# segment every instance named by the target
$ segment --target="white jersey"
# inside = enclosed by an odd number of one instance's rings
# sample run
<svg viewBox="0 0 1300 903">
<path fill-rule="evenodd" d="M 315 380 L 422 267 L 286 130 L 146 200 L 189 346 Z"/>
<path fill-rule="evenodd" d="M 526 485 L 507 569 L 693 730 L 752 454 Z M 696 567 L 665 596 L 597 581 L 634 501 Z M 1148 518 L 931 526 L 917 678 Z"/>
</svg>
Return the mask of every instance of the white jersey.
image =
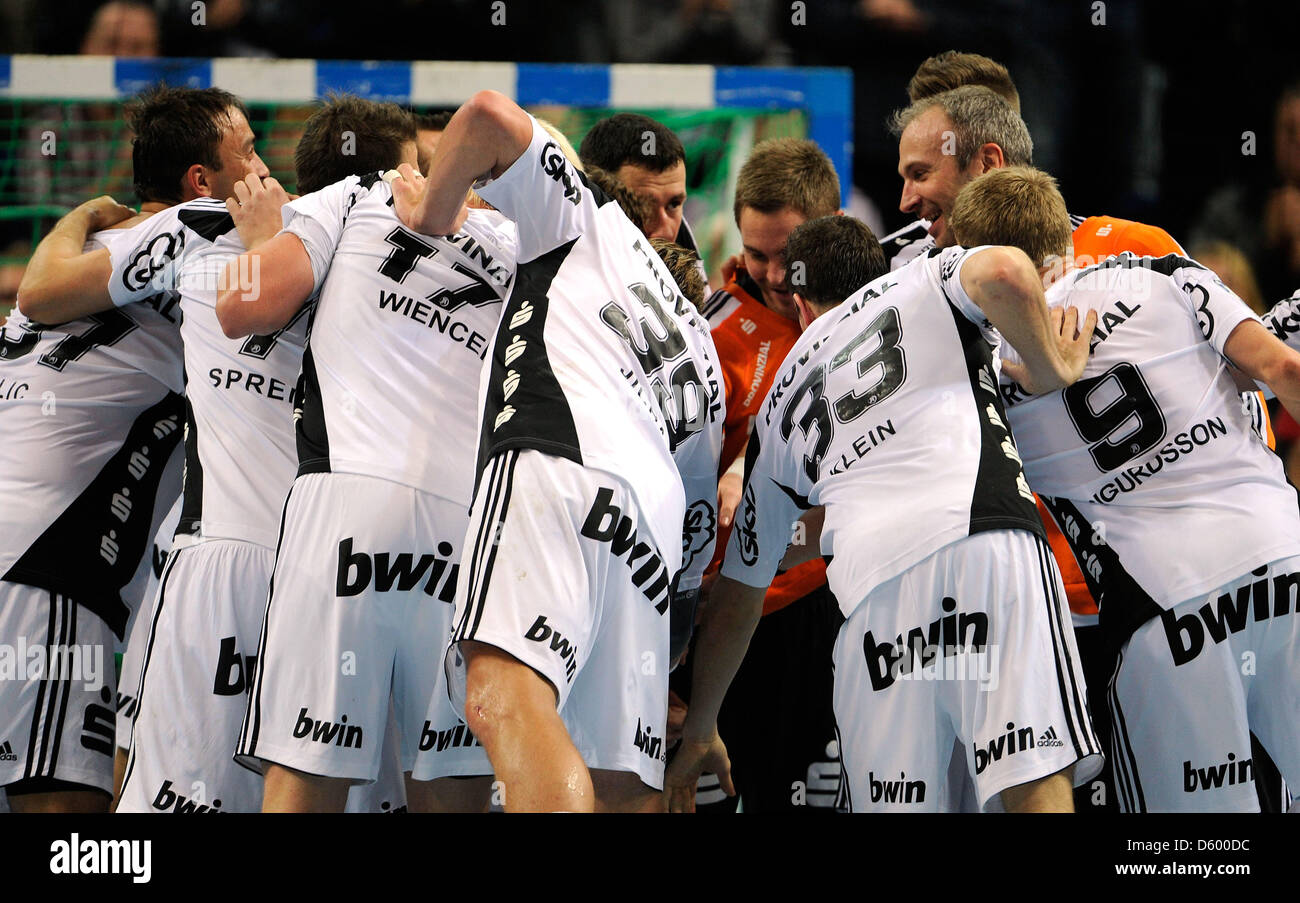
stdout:
<svg viewBox="0 0 1300 903">
<path fill-rule="evenodd" d="M 821 548 L 829 557 L 828 580 L 847 617 L 873 589 L 950 543 L 986 530 L 1023 529 L 1042 537 L 1042 526 L 1004 416 L 995 374 L 1001 337 L 960 285 L 961 266 L 976 249 L 949 248 L 875 280 L 812 323 L 786 357 L 757 418 L 749 444 L 746 483 L 722 573 L 751 586 L 767 587 L 792 537 L 792 524 L 808 506 L 826 506 Z"/>
<path fill-rule="evenodd" d="M 306 304 L 285 327 L 271 334 L 227 339 L 216 316 L 215 305 L 227 265 L 245 251 L 223 202 L 205 198 L 178 207 L 181 217 L 189 210 L 208 219 L 205 231 L 212 242 L 189 241 L 177 261 L 175 278 L 183 313 L 181 329 L 188 377 L 186 423 L 184 501 L 177 533 L 179 547 L 206 539 L 236 539 L 275 549 L 283 503 L 297 468 L 293 418 L 310 306 Z M 235 278 L 251 286 L 256 274 L 246 271 Z"/>
<path fill-rule="evenodd" d="M 163 476 L 181 438 L 184 381 L 175 295 L 154 289 L 146 280 L 133 303 L 50 328 L 14 312 L 0 332 L 0 497 L 0 579 L 62 592 L 102 617 L 120 637 L 129 613 L 121 595 L 149 546 L 156 517 L 172 505 L 178 485 Z M 96 234 L 86 250 L 107 246 L 115 266 L 134 259 L 133 232 L 165 214 L 161 212 L 131 230 L 107 230 Z"/>
<path fill-rule="evenodd" d="M 1300 290 L 1297 290 L 1292 296 L 1277 303 L 1265 314 L 1262 321 L 1266 328 L 1278 338 L 1294 349 L 1300 350 Z"/>
<path fill-rule="evenodd" d="M 645 237 L 613 202 L 571 165 L 548 134 L 534 121 L 532 143 L 507 171 L 478 192 L 519 225 L 519 274 L 496 335 L 487 382 L 480 448 L 480 470 L 491 456 L 510 449 L 535 449 L 617 477 L 631 488 L 672 573 L 679 571 L 684 513 L 716 505 L 717 448 L 712 448 L 723 415 L 719 365 L 706 322 L 680 293 L 671 275 Z M 685 450 L 698 442 L 705 448 L 697 453 Z M 690 474 L 684 482 L 678 464 Z M 688 574 L 685 587 L 697 581 Z"/>
<path fill-rule="evenodd" d="M 1047 290 L 1052 307 L 1074 306 L 1100 315 L 1084 377 L 1063 391 L 1028 398 L 1017 384 L 1004 382 L 1003 392 L 1029 480 L 1062 528 L 1102 609 L 1102 621 L 1128 632 L 1162 610 L 1222 586 L 1258 566 L 1300 552 L 1300 523 L 1295 492 L 1285 481 L 1281 462 L 1256 435 L 1223 355 L 1226 340 L 1239 323 L 1259 319 L 1207 269 L 1184 257 L 1138 258 L 1126 252 L 1099 265 L 1065 276 Z"/>
<path fill-rule="evenodd" d="M 301 239 L 310 257 L 319 298 L 303 363 L 303 412 L 298 428 L 299 473 L 342 472 L 381 477 L 462 504 L 468 512 L 472 496 L 478 423 L 472 399 L 478 399 L 481 372 L 515 267 L 514 227 L 499 212 L 473 209 L 463 228 L 451 237 L 428 237 L 407 230 L 393 213 L 390 187 L 376 173 L 344 180 L 291 203 L 286 228 Z"/>
</svg>

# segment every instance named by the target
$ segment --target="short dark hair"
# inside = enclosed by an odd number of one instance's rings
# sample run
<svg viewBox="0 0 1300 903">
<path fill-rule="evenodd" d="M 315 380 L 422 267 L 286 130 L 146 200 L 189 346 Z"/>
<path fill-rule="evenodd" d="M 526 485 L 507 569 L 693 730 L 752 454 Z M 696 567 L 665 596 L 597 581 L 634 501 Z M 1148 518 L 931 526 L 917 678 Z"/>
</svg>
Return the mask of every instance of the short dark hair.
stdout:
<svg viewBox="0 0 1300 903">
<path fill-rule="evenodd" d="M 992 90 L 1008 102 L 1016 112 L 1020 113 L 1020 101 L 1018 92 L 1005 66 L 983 55 L 953 51 L 946 51 L 926 59 L 918 68 L 908 85 L 909 100 L 913 102 L 967 85 L 981 85 Z"/>
<path fill-rule="evenodd" d="M 584 137 L 579 148 L 579 156 L 585 165 L 598 167 L 616 173 L 621 166 L 630 164 L 655 172 L 662 172 L 685 160 L 684 148 L 678 136 L 670 129 L 650 117 L 634 113 L 618 113 L 594 124 Z"/>
<path fill-rule="evenodd" d="M 883 250 L 869 227 L 858 219 L 844 215 L 829 215 L 809 220 L 795 228 L 788 237 L 786 250 L 787 278 L 793 290 L 810 303 L 824 309 L 837 305 L 863 286 L 890 271 Z"/>
<path fill-rule="evenodd" d="M 308 119 L 294 155 L 298 191 L 303 194 L 315 191 L 353 175 L 394 169 L 401 163 L 402 144 L 417 141 L 416 123 L 412 114 L 391 102 L 380 103 L 345 94 L 332 95 Z"/>
<path fill-rule="evenodd" d="M 439 111 L 430 113 L 414 113 L 417 130 L 444 131 L 455 111 Z"/>
<path fill-rule="evenodd" d="M 198 89 L 173 87 L 161 83 L 147 89 L 128 105 L 125 116 L 133 131 L 132 154 L 134 188 L 140 201 L 178 203 L 183 200 L 183 180 L 188 168 L 197 163 L 217 171 L 221 169 L 220 147 L 226 131 L 231 126 L 230 109 L 236 109 L 247 118 L 247 111 L 241 100 L 231 93 L 217 88 Z"/>
<path fill-rule="evenodd" d="M 734 219 L 739 226 L 741 212 L 746 206 L 765 214 L 775 213 L 789 207 L 808 219 L 834 214 L 840 208 L 840 184 L 832 162 L 816 143 L 808 139 L 779 138 L 763 141 L 755 146 L 738 174 L 733 205 Z"/>
</svg>

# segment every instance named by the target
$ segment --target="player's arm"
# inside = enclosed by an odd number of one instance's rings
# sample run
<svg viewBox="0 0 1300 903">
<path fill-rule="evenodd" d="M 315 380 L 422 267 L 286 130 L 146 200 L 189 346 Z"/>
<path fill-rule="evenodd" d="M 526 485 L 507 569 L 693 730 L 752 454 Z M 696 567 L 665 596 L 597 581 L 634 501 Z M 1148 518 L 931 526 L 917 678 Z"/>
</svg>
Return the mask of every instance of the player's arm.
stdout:
<svg viewBox="0 0 1300 903">
<path fill-rule="evenodd" d="M 1097 320 L 1096 312 L 1091 310 L 1077 336 L 1078 311 L 1049 310 L 1038 273 L 1028 257 L 1019 249 L 1007 247 L 990 247 L 973 252 L 962 262 L 959 272 L 960 286 L 970 299 L 1020 355 L 1021 363 L 1007 362 L 1008 375 L 1032 394 L 1040 394 L 1069 386 L 1078 379 L 1087 363 L 1090 339 Z"/>
<path fill-rule="evenodd" d="M 799 510 L 774 479 L 774 455 L 760 452 L 758 436 L 751 434 L 745 491 L 719 578 L 714 582 L 695 643 L 691 703 L 683 729 L 683 741 L 665 776 L 665 792 L 670 812 L 693 812 L 696 782 L 703 771 L 713 771 L 728 794 L 734 794 L 725 747 L 717 733 L 717 716 L 726 692 L 742 661 L 762 611 L 763 599 L 789 542 L 789 529 Z"/>
<path fill-rule="evenodd" d="M 413 169 L 404 164 L 399 170 L 404 178 L 393 183 L 395 208 L 400 218 L 413 230 L 430 235 L 453 234 L 464 221 L 461 217 L 467 193 L 474 183 L 486 178 L 496 178 L 512 165 L 530 145 L 533 135 L 532 119 L 523 109 L 499 92 L 484 90 L 473 95 L 451 118 L 434 153 L 427 179 L 418 179 Z"/>
<path fill-rule="evenodd" d="M 1244 319 L 1232 330 L 1224 345 L 1224 355 L 1235 365 L 1258 383 L 1272 391 L 1291 415 L 1300 420 L 1300 353 L 1289 347 L 1254 319 Z"/>
<path fill-rule="evenodd" d="M 825 518 L 825 506 L 815 506 L 804 513 L 799 520 L 803 527 L 802 542 L 791 544 L 781 561 L 778 571 L 786 571 L 812 560 L 821 557 L 821 534 Z"/>
<path fill-rule="evenodd" d="M 102 248 L 83 253 L 85 243 L 91 234 L 129 218 L 135 213 L 106 195 L 84 203 L 62 218 L 36 248 L 28 264 L 17 294 L 17 307 L 24 315 L 38 322 L 54 325 L 110 309 L 115 304 L 108 290 L 113 268 L 108 251 Z"/>
<path fill-rule="evenodd" d="M 261 180 L 253 173 L 235 185 L 235 196 L 225 202 L 247 251 L 228 265 L 217 300 L 216 313 L 226 337 L 232 338 L 273 333 L 287 325 L 312 294 L 326 272 L 342 227 L 341 205 L 352 183 L 345 180 L 288 204 L 288 196 L 274 179 Z M 316 248 L 316 261 L 307 243 Z"/>
<path fill-rule="evenodd" d="M 709 378 L 712 374 L 711 365 L 705 379 L 715 389 L 698 416 L 704 419 L 700 429 L 688 437 L 673 454 L 681 478 L 685 496 L 686 518 L 683 528 L 683 566 L 675 587 L 670 618 L 670 661 L 675 664 L 685 653 L 692 634 L 705 570 L 713 557 L 717 534 L 719 514 L 715 505 L 718 493 L 717 470 L 722 441 L 722 406 L 717 381 Z"/>
<path fill-rule="evenodd" d="M 301 239 L 295 234 L 283 231 L 254 250 L 243 254 L 229 264 L 222 283 L 225 287 L 218 294 L 216 313 L 224 334 L 230 339 L 273 333 L 287 325 L 315 289 L 311 259 Z"/>
</svg>

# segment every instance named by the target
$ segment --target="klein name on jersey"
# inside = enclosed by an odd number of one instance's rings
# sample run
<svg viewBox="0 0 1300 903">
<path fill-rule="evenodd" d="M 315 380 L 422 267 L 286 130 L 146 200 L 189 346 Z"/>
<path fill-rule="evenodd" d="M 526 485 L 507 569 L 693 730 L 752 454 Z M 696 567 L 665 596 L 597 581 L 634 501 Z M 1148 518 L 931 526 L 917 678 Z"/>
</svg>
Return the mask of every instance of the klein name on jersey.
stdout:
<svg viewBox="0 0 1300 903">
<path fill-rule="evenodd" d="M 426 300 L 380 290 L 378 305 L 381 310 L 388 309 L 431 329 L 436 329 L 456 343 L 463 345 L 481 360 L 485 360 L 488 344 L 487 337 L 468 326 Z"/>
</svg>

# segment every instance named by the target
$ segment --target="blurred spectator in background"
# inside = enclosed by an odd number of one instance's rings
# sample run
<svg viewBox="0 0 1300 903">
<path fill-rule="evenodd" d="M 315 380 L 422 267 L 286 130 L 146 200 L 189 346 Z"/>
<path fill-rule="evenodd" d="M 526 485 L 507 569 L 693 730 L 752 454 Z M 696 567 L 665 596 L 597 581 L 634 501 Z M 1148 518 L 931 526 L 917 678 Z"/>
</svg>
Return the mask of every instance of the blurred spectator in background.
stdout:
<svg viewBox="0 0 1300 903">
<path fill-rule="evenodd" d="M 153 7 L 138 0 L 113 0 L 96 10 L 84 35 L 80 49 L 82 55 L 108 55 L 122 57 L 158 57 L 161 51 L 159 21 Z"/>
<path fill-rule="evenodd" d="M 1250 261 L 1239 248 L 1225 241 L 1209 241 L 1193 244 L 1190 250 L 1191 258 L 1212 270 L 1228 288 L 1241 298 L 1256 314 L 1263 315 L 1267 309 Z"/>
<path fill-rule="evenodd" d="M 791 62 L 788 51 L 774 41 L 773 19 L 775 10 L 788 8 L 789 4 L 778 4 L 773 0 L 677 0 L 658 4 L 628 3 L 623 0 L 605 0 L 604 13 L 616 59 L 623 62 L 741 65 L 782 65 Z"/>
<path fill-rule="evenodd" d="M 1210 196 L 1193 230 L 1193 240 L 1198 243 L 1219 239 L 1236 244 L 1253 264 L 1264 298 L 1278 298 L 1288 295 L 1300 282 L 1300 82 L 1294 82 L 1283 91 L 1275 107 L 1273 145 L 1274 170 L 1272 179 L 1266 183 L 1239 177 Z"/>
</svg>

